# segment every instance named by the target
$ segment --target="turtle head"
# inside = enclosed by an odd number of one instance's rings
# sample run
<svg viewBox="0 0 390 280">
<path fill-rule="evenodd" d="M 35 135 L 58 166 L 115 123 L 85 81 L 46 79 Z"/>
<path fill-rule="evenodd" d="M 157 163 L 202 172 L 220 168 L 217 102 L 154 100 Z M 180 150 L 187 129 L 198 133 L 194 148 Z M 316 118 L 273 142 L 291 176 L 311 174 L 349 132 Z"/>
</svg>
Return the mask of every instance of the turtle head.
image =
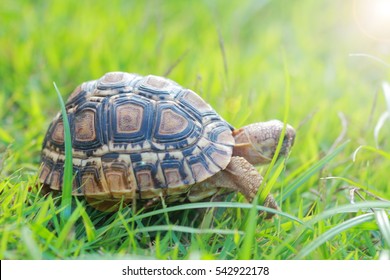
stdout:
<svg viewBox="0 0 390 280">
<path fill-rule="evenodd" d="M 272 121 L 251 124 L 235 130 L 232 132 L 235 139 L 235 144 L 233 152 L 233 156 L 239 156 L 243 157 L 252 164 L 265 164 L 270 162 L 275 154 L 280 136 L 281 136 L 284 124 L 280 121 L 276 120 L 270 120 Z M 295 136 L 295 131 L 291 126 L 287 124 L 283 141 L 279 156 L 284 156 L 288 154 L 294 142 Z"/>
</svg>

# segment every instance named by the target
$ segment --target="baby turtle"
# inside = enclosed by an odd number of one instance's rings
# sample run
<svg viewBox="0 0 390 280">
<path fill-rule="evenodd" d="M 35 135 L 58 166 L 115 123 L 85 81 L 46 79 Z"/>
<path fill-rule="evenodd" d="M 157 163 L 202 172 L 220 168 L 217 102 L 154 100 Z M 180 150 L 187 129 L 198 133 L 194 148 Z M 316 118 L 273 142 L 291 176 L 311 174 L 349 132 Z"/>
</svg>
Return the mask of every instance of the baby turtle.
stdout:
<svg viewBox="0 0 390 280">
<path fill-rule="evenodd" d="M 113 202 L 123 201 L 144 205 L 153 200 L 164 198 L 166 203 L 191 201 L 200 201 L 217 195 L 236 191 L 242 193 L 249 202 L 253 200 L 262 181 L 262 177 L 253 165 L 269 163 L 274 155 L 284 124 L 276 120 L 252 124 L 235 129 L 213 110 L 211 106 L 195 93 L 166 78 L 150 75 L 145 77 L 135 74 L 120 72 L 111 72 L 96 80 L 86 82 L 76 88 L 67 101 L 66 106 L 72 138 L 73 170 L 73 195 L 86 197 L 88 201 Z M 64 168 L 64 129 L 62 117 L 59 112 L 50 125 L 43 143 L 41 172 L 38 178 L 47 189 L 61 191 Z M 286 156 L 294 142 L 295 130 L 287 124 L 280 154 Z M 266 206 L 276 208 L 275 200 L 270 195 L 265 202 Z"/>
</svg>

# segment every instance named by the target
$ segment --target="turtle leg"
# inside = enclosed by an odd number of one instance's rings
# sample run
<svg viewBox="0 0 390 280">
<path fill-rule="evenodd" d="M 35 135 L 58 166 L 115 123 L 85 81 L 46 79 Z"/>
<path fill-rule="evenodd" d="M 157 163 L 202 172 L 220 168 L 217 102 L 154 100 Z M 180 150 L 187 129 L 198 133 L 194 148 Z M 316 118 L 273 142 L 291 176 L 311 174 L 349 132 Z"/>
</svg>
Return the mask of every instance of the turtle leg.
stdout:
<svg viewBox="0 0 390 280">
<path fill-rule="evenodd" d="M 226 193 L 233 192 L 238 192 L 242 193 L 248 202 L 252 202 L 258 191 L 258 189 L 262 182 L 263 178 L 254 167 L 254 166 L 245 159 L 243 157 L 233 156 L 230 162 L 226 168 L 218 173 L 202 182 L 196 184 L 191 189 L 188 195 L 188 199 L 193 202 L 201 200 L 206 197 L 214 195 L 218 192 Z M 269 207 L 275 209 L 279 209 L 272 195 L 268 195 L 263 206 Z"/>
</svg>

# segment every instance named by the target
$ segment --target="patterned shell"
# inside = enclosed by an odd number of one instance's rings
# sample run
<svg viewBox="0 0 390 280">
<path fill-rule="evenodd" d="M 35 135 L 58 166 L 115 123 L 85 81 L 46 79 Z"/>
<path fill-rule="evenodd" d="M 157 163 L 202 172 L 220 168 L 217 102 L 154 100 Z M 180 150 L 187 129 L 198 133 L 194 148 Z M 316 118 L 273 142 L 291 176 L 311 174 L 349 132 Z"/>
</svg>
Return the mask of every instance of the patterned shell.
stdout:
<svg viewBox="0 0 390 280">
<path fill-rule="evenodd" d="M 73 194 L 102 199 L 118 198 L 135 199 L 150 199 L 162 195 L 171 197 L 188 192 L 191 185 L 203 181 L 226 167 L 230 160 L 234 143 L 230 127 L 205 101 L 192 91 L 184 88 L 169 79 L 151 75 L 144 77 L 134 74 L 119 72 L 110 72 L 98 80 L 86 82 L 76 88 L 67 101 L 66 108 L 70 124 L 72 139 L 73 169 L 75 177 L 73 184 Z M 40 181 L 54 190 L 61 190 L 64 161 L 64 137 L 62 117 L 59 113 L 49 126 L 43 145 Z"/>
</svg>

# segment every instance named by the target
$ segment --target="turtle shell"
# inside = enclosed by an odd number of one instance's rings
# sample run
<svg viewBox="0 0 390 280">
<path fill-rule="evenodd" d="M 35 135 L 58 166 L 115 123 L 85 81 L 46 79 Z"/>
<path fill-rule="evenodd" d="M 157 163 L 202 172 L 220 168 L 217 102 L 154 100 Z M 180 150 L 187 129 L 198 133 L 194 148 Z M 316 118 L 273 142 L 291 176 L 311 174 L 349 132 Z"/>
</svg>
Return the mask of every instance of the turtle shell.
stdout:
<svg viewBox="0 0 390 280">
<path fill-rule="evenodd" d="M 150 199 L 161 195 L 174 197 L 186 193 L 193 184 L 203 181 L 226 167 L 231 158 L 234 140 L 231 132 L 232 128 L 200 97 L 194 92 L 166 78 L 150 75 L 145 77 L 134 74 L 119 72 L 110 72 L 98 80 L 86 82 L 76 88 L 65 105 L 71 129 L 74 179 L 73 184 L 73 194 L 100 199 L 120 198 L 131 199 Z M 64 165 L 64 129 L 61 115 L 59 112 L 50 125 L 43 143 L 41 171 L 39 177 L 41 182 L 53 190 L 61 190 Z"/>
</svg>

